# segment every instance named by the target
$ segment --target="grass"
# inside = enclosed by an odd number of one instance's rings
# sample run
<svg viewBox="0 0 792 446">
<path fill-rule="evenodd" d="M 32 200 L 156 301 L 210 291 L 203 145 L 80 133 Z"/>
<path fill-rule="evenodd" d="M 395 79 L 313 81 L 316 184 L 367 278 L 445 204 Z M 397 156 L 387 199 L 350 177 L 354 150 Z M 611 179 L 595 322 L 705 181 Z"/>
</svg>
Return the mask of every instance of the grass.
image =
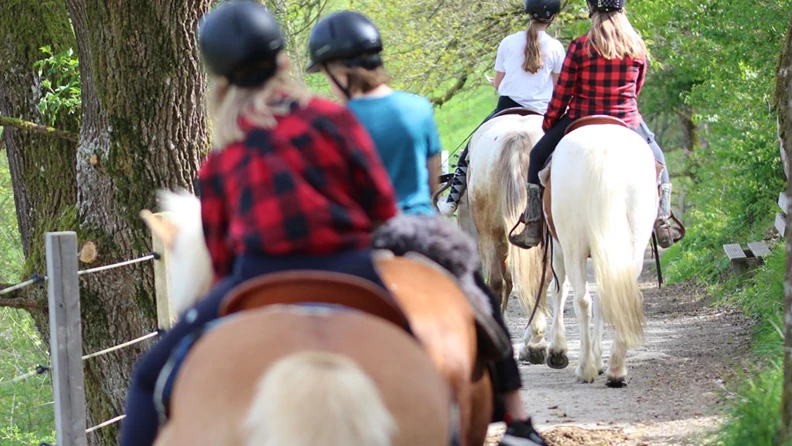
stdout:
<svg viewBox="0 0 792 446">
<path fill-rule="evenodd" d="M 753 344 L 752 350 L 756 365 L 751 366 L 747 371 L 736 371 L 741 378 L 738 385 L 729 391 L 734 395 L 730 398 L 728 413 L 721 428 L 711 438 L 715 444 L 723 446 L 740 446 L 744 445 L 767 446 L 777 445 L 780 422 L 781 391 L 783 384 L 783 331 L 784 296 L 783 283 L 785 271 L 785 243 L 776 245 L 770 255 L 766 257 L 763 265 L 754 271 L 741 276 L 732 275 L 728 269 L 728 262 L 723 265 L 716 265 L 714 272 L 721 280 L 709 286 L 712 295 L 720 296 L 713 304 L 737 307 L 744 311 L 745 315 L 754 321 Z M 676 268 L 694 267 L 701 259 L 687 258 L 677 253 L 671 252 L 672 261 L 677 262 Z"/>
<path fill-rule="evenodd" d="M 730 405 L 730 409 L 722 428 L 714 437 L 717 445 L 736 445 L 773 446 L 778 444 L 779 430 L 781 426 L 780 420 L 781 398 L 783 383 L 783 365 L 778 362 L 774 362 L 753 376 L 744 375 L 740 385 Z M 785 446 L 790 446 L 792 442 L 788 442 Z"/>
<path fill-rule="evenodd" d="M 495 89 L 488 86 L 462 92 L 443 105 L 435 109 L 435 120 L 437 124 L 442 147 L 449 152 L 452 166 L 456 164 L 455 156 L 463 150 L 464 146 L 458 147 L 495 108 L 497 104 L 498 95 Z"/>
</svg>

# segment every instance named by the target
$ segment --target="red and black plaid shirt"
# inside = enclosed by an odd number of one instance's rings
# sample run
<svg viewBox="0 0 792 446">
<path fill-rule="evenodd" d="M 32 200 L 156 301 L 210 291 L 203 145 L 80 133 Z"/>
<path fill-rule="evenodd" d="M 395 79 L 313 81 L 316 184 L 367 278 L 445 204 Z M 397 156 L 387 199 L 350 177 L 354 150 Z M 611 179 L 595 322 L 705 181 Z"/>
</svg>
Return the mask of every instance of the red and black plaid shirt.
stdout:
<svg viewBox="0 0 792 446">
<path fill-rule="evenodd" d="M 645 79 L 646 58 L 634 59 L 628 56 L 622 59 L 606 59 L 594 51 L 589 56 L 586 43 L 588 35 L 586 34 L 572 41 L 569 46 L 558 81 L 556 85 L 543 122 L 543 130 L 548 130 L 566 113 L 571 118 L 576 119 L 590 115 L 601 114 L 613 116 L 621 119 L 634 129 L 638 128 L 642 119 L 638 110 L 637 99 Z"/>
<path fill-rule="evenodd" d="M 347 109 L 329 101 L 314 98 L 304 109 L 293 105 L 292 113 L 277 118 L 278 126 L 271 130 L 257 128 L 243 119 L 242 128 L 246 134 L 245 140 L 211 153 L 200 170 L 198 181 L 204 233 L 216 276 L 220 278 L 230 273 L 235 256 L 245 252 L 273 255 L 297 254 L 320 255 L 369 246 L 373 223 L 387 220 L 397 213 L 395 192 L 368 133 Z"/>
</svg>

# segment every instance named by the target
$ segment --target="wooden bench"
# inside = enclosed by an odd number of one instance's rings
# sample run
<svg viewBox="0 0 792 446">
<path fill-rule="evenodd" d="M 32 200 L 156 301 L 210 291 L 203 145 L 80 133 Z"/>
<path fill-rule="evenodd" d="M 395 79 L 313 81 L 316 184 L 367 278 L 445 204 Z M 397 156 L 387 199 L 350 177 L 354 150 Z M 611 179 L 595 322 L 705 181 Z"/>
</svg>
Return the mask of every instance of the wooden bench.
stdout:
<svg viewBox="0 0 792 446">
<path fill-rule="evenodd" d="M 758 265 L 762 263 L 764 257 L 770 254 L 770 249 L 764 241 L 757 241 L 753 242 L 749 242 L 745 250 L 740 244 L 727 244 L 723 245 L 724 252 L 729 260 L 733 270 L 739 273 L 745 272 L 750 268 Z M 792 203 L 792 199 L 783 192 L 779 193 L 778 205 L 782 212 L 776 214 L 774 226 L 776 230 L 783 239 L 786 226 L 786 216 Z"/>
<path fill-rule="evenodd" d="M 780 235 L 783 238 L 785 234 L 786 222 L 786 216 L 789 210 L 789 206 L 792 201 L 784 192 L 779 193 L 778 205 L 782 212 L 776 214 L 775 222 L 774 226 L 776 230 Z"/>
<path fill-rule="evenodd" d="M 745 250 L 740 244 L 724 244 L 723 248 L 734 272 L 739 273 L 743 273 L 754 267 L 759 265 L 763 262 L 763 258 L 771 253 L 767 244 L 763 241 L 758 241 L 754 242 L 749 242 Z"/>
</svg>

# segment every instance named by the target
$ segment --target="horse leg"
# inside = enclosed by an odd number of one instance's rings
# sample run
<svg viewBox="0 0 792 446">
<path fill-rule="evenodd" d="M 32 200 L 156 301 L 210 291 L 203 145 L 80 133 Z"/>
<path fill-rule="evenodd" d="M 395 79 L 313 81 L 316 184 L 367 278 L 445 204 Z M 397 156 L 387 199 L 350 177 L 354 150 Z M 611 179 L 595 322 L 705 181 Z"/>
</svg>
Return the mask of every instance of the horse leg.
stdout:
<svg viewBox="0 0 792 446">
<path fill-rule="evenodd" d="M 540 292 L 540 299 L 537 305 L 535 315 L 531 323 L 524 331 L 524 344 L 519 353 L 519 359 L 523 361 L 527 361 L 532 364 L 540 365 L 545 363 L 547 358 L 547 343 L 545 339 L 547 332 L 547 301 L 546 294 L 548 286 L 546 284 Z M 529 311 L 533 311 L 532 307 Z"/>
<path fill-rule="evenodd" d="M 618 333 L 616 333 L 616 338 L 611 349 L 611 353 L 606 378 L 606 385 L 609 387 L 618 388 L 626 386 L 627 367 L 625 361 L 626 353 L 627 349 L 625 343 L 621 341 Z M 642 250 L 636 250 L 634 260 L 635 264 L 636 278 L 640 275 L 644 262 Z"/>
<path fill-rule="evenodd" d="M 551 285 L 551 296 L 553 311 L 553 319 L 550 336 L 551 340 L 548 350 L 547 366 L 556 369 L 562 369 L 567 367 L 569 362 L 567 355 L 567 346 L 565 338 L 565 328 L 563 319 L 564 309 L 567 294 L 565 285 L 566 273 L 564 256 L 559 243 L 552 241 L 555 245 L 552 260 L 557 279 L 554 279 Z"/>
<path fill-rule="evenodd" d="M 506 278 L 508 269 L 507 258 L 507 249 L 502 241 L 495 237 L 490 245 L 492 247 L 486 255 L 490 257 L 489 262 L 491 266 L 488 277 L 489 285 L 495 294 L 501 298 L 501 313 L 507 328 L 509 323 L 507 312 L 510 294 L 512 290 L 512 284 L 507 282 Z"/>
<path fill-rule="evenodd" d="M 498 259 L 500 267 L 501 278 L 503 282 L 502 296 L 502 302 L 501 309 L 504 322 L 508 327 L 507 314 L 507 310 L 509 301 L 512 294 L 515 291 L 513 278 L 510 273 L 508 262 L 508 248 L 500 244 L 498 246 Z"/>
<path fill-rule="evenodd" d="M 576 370 L 576 375 L 579 381 L 585 383 L 589 383 L 593 382 L 597 375 L 597 371 L 593 358 L 592 346 L 590 329 L 592 312 L 592 299 L 587 287 L 586 258 L 578 255 L 572 258 L 567 266 L 571 267 L 568 273 L 574 294 L 574 309 L 579 322 L 581 339 L 580 356 L 580 362 Z"/>
<path fill-rule="evenodd" d="M 612 347 L 609 361 L 609 365 L 606 376 L 606 384 L 608 387 L 619 388 L 627 385 L 626 384 L 627 368 L 625 362 L 625 358 L 627 349 L 625 344 L 617 333 Z"/>
<path fill-rule="evenodd" d="M 594 328 L 592 348 L 596 368 L 599 375 L 603 374 L 605 370 L 602 359 L 602 340 L 604 328 L 604 320 L 602 316 L 599 296 L 593 301 L 593 320 Z"/>
</svg>

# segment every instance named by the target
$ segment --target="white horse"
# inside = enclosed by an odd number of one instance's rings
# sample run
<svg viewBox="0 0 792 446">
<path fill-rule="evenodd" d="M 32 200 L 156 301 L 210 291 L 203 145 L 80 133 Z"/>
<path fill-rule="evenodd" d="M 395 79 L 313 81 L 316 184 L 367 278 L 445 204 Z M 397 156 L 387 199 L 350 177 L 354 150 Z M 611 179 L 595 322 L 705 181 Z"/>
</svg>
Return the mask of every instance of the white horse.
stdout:
<svg viewBox="0 0 792 446">
<path fill-rule="evenodd" d="M 524 345 L 520 351 L 520 359 L 525 359 L 535 364 L 544 364 L 546 356 L 546 300 L 545 295 L 550 279 L 548 274 L 541 291 L 542 249 L 523 250 L 510 244 L 506 237 L 517 221 L 526 203 L 526 184 L 530 150 L 542 136 L 542 115 L 531 115 L 521 116 L 512 114 L 496 117 L 481 126 L 472 136 L 469 149 L 468 189 L 460 208 L 460 225 L 466 226 L 465 204 L 469 207 L 488 284 L 502 300 L 502 309 L 505 319 L 509 296 L 513 293 L 519 296 L 528 315 L 533 311 L 537 295 L 541 296 L 535 316 L 524 334 Z"/>
<path fill-rule="evenodd" d="M 158 196 L 160 207 L 166 218 L 153 214 L 147 209 L 140 212 L 141 217 L 151 229 L 163 242 L 168 250 L 169 288 L 169 295 L 172 307 L 179 317 L 210 290 L 214 277 L 209 253 L 204 240 L 199 199 L 194 195 L 183 191 L 177 193 L 160 189 Z"/>
<path fill-rule="evenodd" d="M 611 124 L 585 126 L 572 131 L 562 139 L 554 153 L 550 172 L 551 210 L 557 238 L 554 242 L 553 267 L 561 283 L 568 276 L 574 295 L 574 309 L 580 323 L 581 341 L 581 355 L 576 374 L 579 381 L 590 384 L 602 371 L 602 342 L 603 320 L 615 326 L 616 337 L 611 350 L 606 385 L 613 387 L 624 386 L 627 373 L 625 358 L 627 349 L 639 345 L 643 339 L 643 303 L 637 280 L 642 270 L 644 251 L 650 238 L 657 213 L 658 199 L 655 162 L 648 145 L 637 133 L 627 128 Z M 554 283 L 552 288 L 554 316 L 547 365 L 563 369 L 568 364 L 563 314 L 566 295 L 564 287 Z M 587 288 L 587 259 L 590 255 L 593 261 L 598 297 L 594 302 Z M 589 330 L 593 310 L 594 328 L 593 340 Z M 547 173 L 543 172 L 546 185 Z"/>
</svg>

